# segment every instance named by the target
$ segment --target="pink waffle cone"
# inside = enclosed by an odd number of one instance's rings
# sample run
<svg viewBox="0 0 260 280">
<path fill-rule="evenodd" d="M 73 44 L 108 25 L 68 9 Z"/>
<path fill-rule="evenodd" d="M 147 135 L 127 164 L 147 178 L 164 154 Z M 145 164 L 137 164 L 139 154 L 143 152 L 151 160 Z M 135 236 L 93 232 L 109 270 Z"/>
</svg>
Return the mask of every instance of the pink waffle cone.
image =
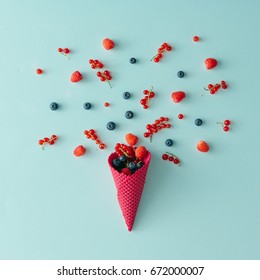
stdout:
<svg viewBox="0 0 260 280">
<path fill-rule="evenodd" d="M 120 207 L 128 229 L 130 231 L 132 230 L 139 205 L 143 191 L 146 177 L 148 169 L 150 163 L 151 155 L 149 152 L 144 160 L 143 159 L 144 165 L 133 174 L 129 176 L 119 172 L 113 168 L 112 163 L 113 159 L 118 157 L 116 153 L 112 153 L 108 159 L 109 166 L 114 180 L 117 191 L 117 196 Z"/>
</svg>

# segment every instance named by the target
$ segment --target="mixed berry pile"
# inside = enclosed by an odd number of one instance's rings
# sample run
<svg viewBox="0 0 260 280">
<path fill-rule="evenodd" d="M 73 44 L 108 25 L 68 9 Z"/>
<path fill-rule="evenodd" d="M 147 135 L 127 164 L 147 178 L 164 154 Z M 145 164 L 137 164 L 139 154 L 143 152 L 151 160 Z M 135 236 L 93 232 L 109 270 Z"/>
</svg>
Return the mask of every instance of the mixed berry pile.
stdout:
<svg viewBox="0 0 260 280">
<path fill-rule="evenodd" d="M 113 162 L 113 167 L 119 172 L 129 175 L 134 173 L 144 165 L 144 159 L 148 152 L 144 146 L 136 146 L 139 138 L 133 134 L 129 133 L 125 136 L 126 144 L 117 143 L 114 151 L 117 155 Z M 167 129 L 173 126 L 172 120 L 163 116 L 146 125 L 146 130 L 143 134 L 143 138 L 149 138 L 151 143 L 154 135 L 163 129 Z M 107 82 L 111 89 L 112 87 L 111 82 L 112 78 L 111 71 L 107 69 L 104 70 L 105 66 L 100 60 L 91 58 L 88 61 L 92 70 L 96 70 L 96 75 L 101 82 Z M 140 92 L 140 103 L 144 109 L 148 109 L 152 105 L 152 100 L 156 95 L 153 87 L 143 90 L 142 95 Z M 107 148 L 106 144 L 98 137 L 97 132 L 93 129 L 82 131 L 88 140 L 92 140 L 101 151 Z M 228 89 L 228 85 L 226 81 L 222 80 L 222 82 L 209 84 L 203 89 L 213 95 L 219 91 Z M 151 61 L 157 63 L 162 59 L 165 54 L 172 51 L 174 48 L 165 42 L 158 49 L 157 54 L 152 57 Z M 163 161 L 168 161 L 176 165 L 181 165 L 180 159 L 171 152 L 165 152 L 162 156 Z M 185 91 L 180 90 L 168 94 L 172 97 L 172 102 L 177 103 L 181 102 L 185 99 L 186 95 Z M 50 138 L 45 137 L 37 142 L 43 148 L 47 145 L 54 145 L 59 138 L 53 134 Z M 207 71 L 213 69 L 218 66 L 218 61 L 214 58 L 206 58 L 203 63 Z M 87 152 L 85 145 L 78 145 L 73 152 L 74 156 L 79 157 L 84 156 Z M 206 141 L 202 140 L 197 143 L 196 149 L 201 152 L 207 152 L 211 149 Z M 74 71 L 69 78 L 72 83 L 78 83 L 85 77 L 78 71 Z M 103 43 L 104 49 L 109 50 L 113 49 L 116 45 L 110 38 L 104 38 Z M 231 121 L 227 119 L 216 123 L 221 125 L 224 132 L 230 131 L 230 127 Z M 68 48 L 62 48 L 58 47 L 58 52 L 69 59 L 73 52 Z M 107 130 L 114 130 L 117 126 L 115 122 L 109 121 L 106 125 Z M 59 110 L 59 104 L 53 101 L 50 105 L 50 109 L 54 111 Z M 126 111 L 124 116 L 128 119 L 134 118 L 134 113 L 131 111 Z M 86 110 L 91 110 L 92 106 L 91 102 L 85 102 L 82 107 Z M 165 146 L 170 147 L 174 145 L 173 139 L 165 139 Z M 197 126 L 203 125 L 203 120 L 200 118 L 196 118 L 193 123 Z M 131 99 L 131 93 L 125 91 L 122 96 L 126 100 Z M 184 78 L 185 72 L 181 70 L 177 72 L 177 78 Z M 39 75 L 45 74 L 44 69 L 38 68 L 35 73 Z M 138 63 L 138 59 L 132 57 L 128 60 L 132 64 Z M 202 41 L 197 35 L 192 38 L 195 43 Z M 183 120 L 184 116 L 181 112 L 177 117 Z M 110 102 L 104 102 L 105 108 L 110 106 Z"/>
</svg>

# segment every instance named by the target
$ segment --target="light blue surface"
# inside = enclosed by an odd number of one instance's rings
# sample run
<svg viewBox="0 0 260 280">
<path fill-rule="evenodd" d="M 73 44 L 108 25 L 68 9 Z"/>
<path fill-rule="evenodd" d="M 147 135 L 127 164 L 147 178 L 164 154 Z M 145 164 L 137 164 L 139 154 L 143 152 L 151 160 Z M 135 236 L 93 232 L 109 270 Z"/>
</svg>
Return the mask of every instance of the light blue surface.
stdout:
<svg viewBox="0 0 260 280">
<path fill-rule="evenodd" d="M 0 259 L 260 259 L 260 241 L 259 102 L 259 47 L 260 5 L 259 1 L 119 1 L 0 1 L 0 34 L 0 96 L 1 100 L 0 121 L 1 132 L 0 159 L 1 170 L 0 183 Z M 126 228 L 118 206 L 114 184 L 106 160 L 116 142 L 123 142 L 126 132 L 136 133 L 140 138 L 140 143 L 148 147 L 153 156 L 146 184 L 133 232 L 129 233 Z M 161 131 L 150 145 L 142 136 L 146 125 L 162 115 L 169 116 L 174 125 L 173 129 Z M 88 63 L 89 58 L 100 59 L 113 72 L 112 89 L 98 81 Z M 94 128 L 109 148 L 104 151 L 97 150 L 96 145 L 84 137 L 83 130 Z M 148 61 L 165 40 L 175 48 L 158 64 Z M 149 110 L 143 110 L 139 103 L 143 90 L 148 89 L 152 84 L 157 94 Z M 230 86 L 228 90 L 212 95 L 204 93 L 203 88 L 210 82 L 218 82 L 224 78 Z M 60 138 L 55 146 L 49 146 L 43 152 L 37 144 L 38 139 L 56 133 Z M 160 160 L 164 151 L 173 151 L 184 162 L 181 168 Z M 187 91 L 187 97 L 180 105 L 171 102 L 170 93 L 177 90 Z M 216 70 L 206 71 L 202 61 L 207 57 L 214 57 L 220 61 Z M 211 151 L 205 155 L 196 151 L 196 143 L 203 138 L 211 145 Z M 85 157 L 75 158 L 72 154 L 74 147 L 81 144 L 85 145 L 89 151 Z M 116 48 L 111 51 L 105 51 L 100 43 L 106 36 L 115 40 Z M 69 82 L 70 74 L 76 70 L 81 71 L 85 79 L 76 85 Z M 232 120 L 231 132 L 225 134 L 216 123 L 225 119 Z M 72 50 L 71 59 L 67 59 L 57 52 L 57 47 L 68 47 Z M 106 131 L 105 124 L 112 119 L 119 127 L 114 131 Z M 49 105 L 54 100 L 62 106 L 56 113 L 49 109 Z M 124 119 L 125 110 L 132 110 L 137 116 L 131 120 Z M 177 143 L 171 148 L 167 148 L 163 142 L 168 138 L 173 138 Z M 93 102 L 93 109 L 87 112 L 82 107 L 85 101 Z M 133 98 L 124 101 L 121 94 L 125 91 L 131 91 Z M 206 122 L 200 127 L 195 127 L 194 120 L 199 117 Z M 41 76 L 34 74 L 37 67 L 44 68 L 45 74 Z M 180 79 L 175 75 L 180 69 L 186 72 L 185 78 Z M 139 62 L 132 66 L 128 61 L 133 55 Z M 194 35 L 201 36 L 201 42 L 195 43 L 191 40 Z M 177 119 L 179 112 L 186 116 L 182 121 Z M 112 103 L 108 109 L 103 106 L 105 101 Z"/>
</svg>

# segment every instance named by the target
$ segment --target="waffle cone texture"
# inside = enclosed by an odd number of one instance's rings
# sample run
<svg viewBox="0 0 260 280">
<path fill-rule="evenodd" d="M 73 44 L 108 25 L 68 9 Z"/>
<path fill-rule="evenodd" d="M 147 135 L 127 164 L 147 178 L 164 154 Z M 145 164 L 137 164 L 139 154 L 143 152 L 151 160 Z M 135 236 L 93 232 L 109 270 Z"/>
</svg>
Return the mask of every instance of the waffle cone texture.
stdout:
<svg viewBox="0 0 260 280">
<path fill-rule="evenodd" d="M 118 157 L 116 153 L 112 153 L 108 158 L 108 162 L 114 181 L 117 191 L 117 198 L 126 224 L 129 231 L 131 231 L 133 227 L 138 208 L 140 202 L 144 187 L 147 173 L 151 158 L 151 154 L 148 152 L 147 156 L 143 161 L 144 165 L 132 175 L 128 176 L 123 173 L 120 173 L 112 167 L 112 160 Z"/>
</svg>

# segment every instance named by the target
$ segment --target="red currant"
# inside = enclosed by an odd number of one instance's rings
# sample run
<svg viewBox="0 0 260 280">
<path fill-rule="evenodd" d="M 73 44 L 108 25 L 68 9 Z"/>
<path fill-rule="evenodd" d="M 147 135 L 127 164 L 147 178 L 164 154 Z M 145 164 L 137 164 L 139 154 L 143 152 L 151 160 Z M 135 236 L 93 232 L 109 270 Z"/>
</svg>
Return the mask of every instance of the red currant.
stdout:
<svg viewBox="0 0 260 280">
<path fill-rule="evenodd" d="M 105 73 L 103 74 L 107 76 L 110 75 L 110 72 L 107 70 L 106 70 L 102 73 Z"/>
<path fill-rule="evenodd" d="M 166 154 L 163 154 L 162 157 L 163 160 L 166 160 L 170 157 Z"/>
<path fill-rule="evenodd" d="M 173 164 L 179 164 L 180 163 L 179 159 L 175 158 L 173 162 L 175 163 Z"/>
<path fill-rule="evenodd" d="M 227 132 L 229 131 L 229 127 L 228 126 L 224 126 L 223 129 L 226 133 Z"/>
<path fill-rule="evenodd" d="M 104 82 L 105 80 L 106 82 L 106 78 L 103 76 L 101 76 L 100 79 L 100 81 Z"/>
<path fill-rule="evenodd" d="M 148 106 L 147 105 L 143 105 L 144 110 L 145 109 L 148 109 Z"/>
<path fill-rule="evenodd" d="M 58 52 L 62 53 L 61 52 L 64 50 L 62 48 L 58 48 Z"/>
<path fill-rule="evenodd" d="M 43 145 L 44 143 L 44 141 L 43 140 L 39 140 L 38 143 L 39 145 Z"/>
<path fill-rule="evenodd" d="M 96 75 L 98 76 L 96 77 L 101 77 L 102 75 L 102 74 L 99 70 Z"/>
<path fill-rule="evenodd" d="M 66 48 L 62 51 L 66 54 L 69 54 L 70 52 L 71 51 L 67 48 Z"/>
<path fill-rule="evenodd" d="M 225 120 L 224 123 L 224 125 L 229 126 L 231 124 L 230 120 Z"/>
<path fill-rule="evenodd" d="M 173 156 L 169 156 L 169 161 L 172 161 L 170 162 L 174 161 L 174 157 Z"/>
<path fill-rule="evenodd" d="M 179 119 L 183 119 L 184 117 L 184 115 L 183 114 L 179 114 L 178 117 Z"/>
<path fill-rule="evenodd" d="M 156 57 L 153 59 L 155 63 L 158 63 L 159 62 L 159 58 L 157 57 Z"/>
<path fill-rule="evenodd" d="M 149 138 L 150 137 L 150 133 L 149 132 L 145 132 L 144 135 L 145 138 Z"/>
<path fill-rule="evenodd" d="M 110 103 L 106 102 L 104 104 L 105 107 L 109 107 L 110 105 Z"/>
<path fill-rule="evenodd" d="M 149 97 L 152 98 L 156 95 L 155 94 L 154 92 L 150 92 Z"/>
<path fill-rule="evenodd" d="M 37 70 L 36 68 L 36 73 L 40 75 L 43 73 L 43 70 L 39 68 Z"/>
<path fill-rule="evenodd" d="M 166 49 L 167 51 L 171 51 L 172 49 L 172 47 L 171 46 L 167 46 Z"/>
<path fill-rule="evenodd" d="M 194 36 L 193 39 L 194 42 L 197 42 L 201 39 L 197 36 Z"/>
</svg>

